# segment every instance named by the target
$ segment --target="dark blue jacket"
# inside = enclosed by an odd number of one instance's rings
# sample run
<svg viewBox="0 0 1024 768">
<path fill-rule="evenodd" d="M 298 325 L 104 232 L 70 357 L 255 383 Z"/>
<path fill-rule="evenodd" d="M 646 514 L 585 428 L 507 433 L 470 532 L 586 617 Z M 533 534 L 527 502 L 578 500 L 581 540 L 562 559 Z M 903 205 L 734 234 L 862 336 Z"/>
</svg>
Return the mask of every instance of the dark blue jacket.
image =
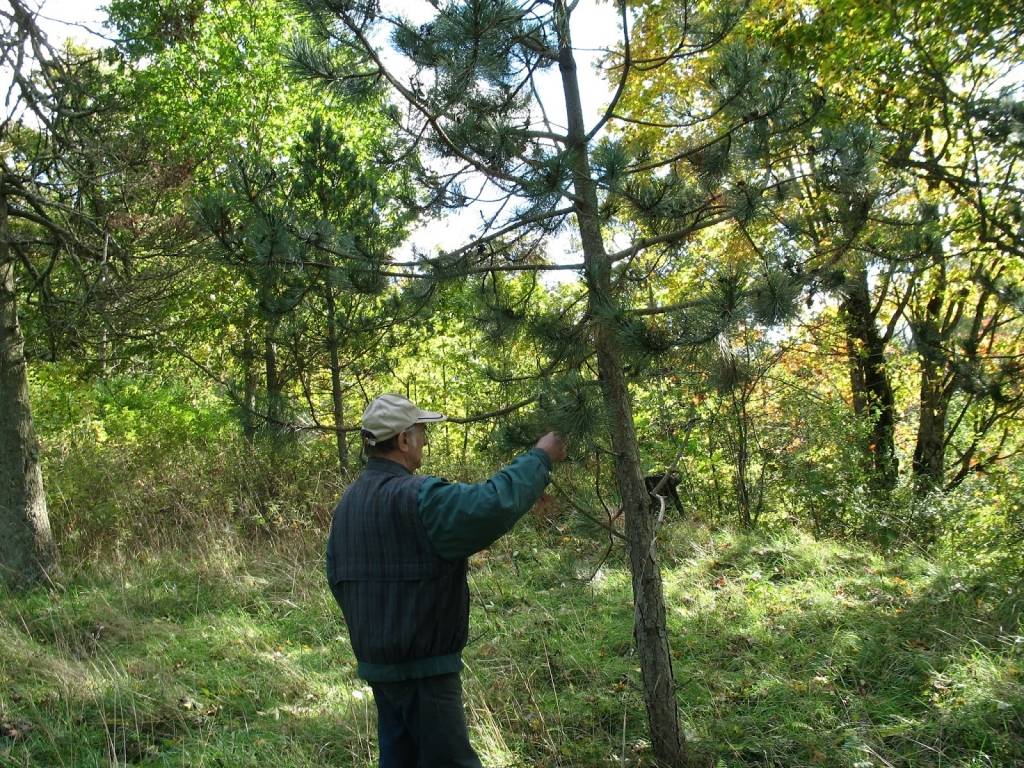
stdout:
<svg viewBox="0 0 1024 768">
<path fill-rule="evenodd" d="M 486 481 L 478 484 L 450 483 L 438 477 L 417 477 L 395 462 L 373 457 L 335 508 L 327 548 L 327 574 L 331 589 L 343 612 L 358 663 L 358 676 L 371 682 L 396 681 L 460 671 L 461 653 L 468 636 L 469 596 L 466 574 L 468 556 L 487 547 L 503 534 L 539 499 L 548 481 L 550 461 L 546 453 L 534 448 Z"/>
</svg>

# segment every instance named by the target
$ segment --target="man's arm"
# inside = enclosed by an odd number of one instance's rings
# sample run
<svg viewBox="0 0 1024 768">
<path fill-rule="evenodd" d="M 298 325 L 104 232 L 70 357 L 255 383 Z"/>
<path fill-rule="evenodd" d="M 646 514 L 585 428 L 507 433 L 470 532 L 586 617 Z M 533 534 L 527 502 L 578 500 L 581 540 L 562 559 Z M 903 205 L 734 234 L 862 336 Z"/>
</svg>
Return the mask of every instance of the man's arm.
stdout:
<svg viewBox="0 0 1024 768">
<path fill-rule="evenodd" d="M 509 530 L 540 498 L 548 481 L 553 462 L 565 459 L 565 442 L 559 437 L 549 433 L 528 453 L 519 457 L 488 480 L 477 484 L 450 483 L 440 478 L 427 477 L 419 490 L 419 510 L 429 538 L 437 553 L 445 559 L 458 560 L 484 549 Z"/>
</svg>

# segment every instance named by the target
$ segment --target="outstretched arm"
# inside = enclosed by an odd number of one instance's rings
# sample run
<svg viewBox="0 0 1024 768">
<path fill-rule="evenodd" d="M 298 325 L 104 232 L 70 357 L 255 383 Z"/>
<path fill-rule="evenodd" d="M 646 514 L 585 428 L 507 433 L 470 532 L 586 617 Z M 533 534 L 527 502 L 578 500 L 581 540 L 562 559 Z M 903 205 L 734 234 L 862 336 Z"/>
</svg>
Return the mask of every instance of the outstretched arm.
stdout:
<svg viewBox="0 0 1024 768">
<path fill-rule="evenodd" d="M 419 490 L 419 510 L 429 538 L 437 553 L 445 559 L 454 560 L 466 557 L 487 547 L 509 530 L 540 498 L 548 481 L 553 463 L 564 460 L 566 453 L 565 441 L 553 432 L 541 438 L 533 449 L 519 457 L 487 480 L 476 484 L 452 483 L 436 477 L 427 477 Z"/>
</svg>

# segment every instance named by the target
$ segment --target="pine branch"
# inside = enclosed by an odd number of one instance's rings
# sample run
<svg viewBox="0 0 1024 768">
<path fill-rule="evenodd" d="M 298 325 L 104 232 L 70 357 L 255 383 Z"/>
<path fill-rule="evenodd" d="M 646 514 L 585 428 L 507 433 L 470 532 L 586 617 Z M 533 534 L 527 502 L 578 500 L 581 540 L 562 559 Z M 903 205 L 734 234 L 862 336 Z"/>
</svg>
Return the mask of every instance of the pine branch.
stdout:
<svg viewBox="0 0 1024 768">
<path fill-rule="evenodd" d="M 622 541 L 627 541 L 626 536 L 611 525 L 600 520 L 592 515 L 576 502 L 556 480 L 552 479 L 551 484 L 559 493 L 561 498 L 580 515 L 604 530 L 611 536 L 617 538 Z"/>
<path fill-rule="evenodd" d="M 461 148 L 448 134 L 440 124 L 438 115 L 415 93 L 397 78 L 384 64 L 363 31 L 352 21 L 347 12 L 340 12 L 340 18 L 350 32 L 358 41 L 362 50 L 375 64 L 383 76 L 400 95 L 426 120 L 441 143 L 453 154 L 489 178 L 503 180 L 519 187 L 523 186 L 523 180 L 505 173 L 493 166 L 489 166 L 467 154 Z M 566 197 L 573 198 L 567 192 Z"/>
<path fill-rule="evenodd" d="M 462 417 L 449 417 L 446 421 L 457 424 L 466 424 L 489 420 L 510 414 L 536 402 L 539 398 L 537 395 L 520 401 L 504 408 L 485 413 Z"/>
<path fill-rule="evenodd" d="M 726 221 L 732 218 L 732 212 L 721 206 L 716 206 L 712 209 L 719 212 L 707 219 L 662 235 L 642 239 L 636 242 L 631 246 L 609 255 L 609 260 L 613 263 L 630 257 L 654 245 L 661 244 L 672 244 L 688 239 L 693 233 Z"/>
<path fill-rule="evenodd" d="M 702 298 L 674 304 L 624 310 L 628 315 L 639 317 L 674 313 L 698 308 L 711 305 L 707 298 Z"/>
</svg>

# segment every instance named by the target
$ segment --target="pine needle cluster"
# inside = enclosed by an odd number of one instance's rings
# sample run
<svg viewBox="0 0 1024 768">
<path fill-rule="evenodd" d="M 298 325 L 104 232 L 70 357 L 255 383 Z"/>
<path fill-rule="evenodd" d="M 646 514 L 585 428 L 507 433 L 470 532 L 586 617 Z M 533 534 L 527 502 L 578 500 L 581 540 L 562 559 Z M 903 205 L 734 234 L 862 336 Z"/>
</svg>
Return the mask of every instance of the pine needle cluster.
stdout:
<svg viewBox="0 0 1024 768">
<path fill-rule="evenodd" d="M 577 371 L 573 371 L 538 382 L 539 388 L 537 406 L 527 412 L 523 412 L 506 421 L 495 431 L 493 438 L 500 449 L 510 453 L 533 445 L 539 435 L 554 430 L 566 435 L 571 441 L 583 444 L 592 442 L 607 433 L 608 424 L 599 382 Z"/>
</svg>

